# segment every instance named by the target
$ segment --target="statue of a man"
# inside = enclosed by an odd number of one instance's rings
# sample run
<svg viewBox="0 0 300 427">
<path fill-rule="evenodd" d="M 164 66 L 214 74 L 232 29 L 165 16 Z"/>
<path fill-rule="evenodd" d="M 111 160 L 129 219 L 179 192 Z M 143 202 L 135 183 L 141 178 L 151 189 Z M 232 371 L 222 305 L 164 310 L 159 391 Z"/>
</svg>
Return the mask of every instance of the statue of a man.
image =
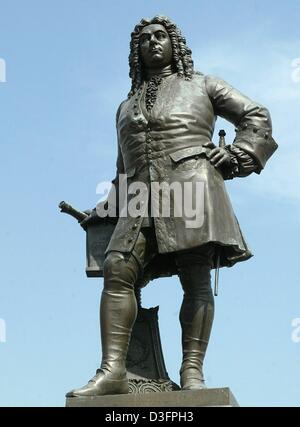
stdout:
<svg viewBox="0 0 300 427">
<path fill-rule="evenodd" d="M 205 387 L 202 367 L 210 335 L 214 313 L 214 301 L 211 285 L 211 268 L 230 266 L 250 258 L 251 254 L 244 239 L 225 188 L 224 180 L 239 177 L 245 177 L 253 172 L 259 174 L 277 147 L 272 137 L 272 126 L 268 110 L 245 96 L 222 80 L 194 71 L 191 51 L 176 25 L 167 17 L 157 16 L 150 20 L 144 18 L 135 28 L 131 36 L 129 63 L 132 86 L 127 99 L 120 104 L 117 114 L 118 153 L 116 178 L 112 181 L 118 193 L 120 189 L 119 175 L 126 176 L 127 184 L 142 183 L 150 190 L 146 198 L 139 203 L 140 215 L 121 215 L 120 205 L 116 226 L 106 252 L 104 268 L 104 287 L 101 300 L 100 314 L 102 349 L 102 364 L 95 376 L 83 387 L 72 391 L 66 396 L 95 396 L 109 394 L 128 393 L 128 385 L 125 362 L 132 329 L 137 313 L 135 286 L 144 284 L 152 278 L 175 274 L 179 276 L 183 291 L 183 301 L 180 312 L 183 357 L 180 372 L 182 390 L 193 390 Z M 170 215 L 153 215 L 153 206 L 160 208 L 164 203 L 164 190 L 153 194 L 152 183 L 172 185 L 178 182 L 187 191 L 183 200 L 196 202 L 196 210 L 201 209 L 200 221 L 191 224 L 191 216 L 184 210 L 177 216 L 176 194 L 169 194 Z M 216 116 L 224 117 L 236 127 L 236 137 L 232 145 L 217 148 L 212 142 Z M 97 218 L 97 209 L 81 224 L 85 227 Z M 197 196 L 203 201 L 197 206 Z"/>
</svg>

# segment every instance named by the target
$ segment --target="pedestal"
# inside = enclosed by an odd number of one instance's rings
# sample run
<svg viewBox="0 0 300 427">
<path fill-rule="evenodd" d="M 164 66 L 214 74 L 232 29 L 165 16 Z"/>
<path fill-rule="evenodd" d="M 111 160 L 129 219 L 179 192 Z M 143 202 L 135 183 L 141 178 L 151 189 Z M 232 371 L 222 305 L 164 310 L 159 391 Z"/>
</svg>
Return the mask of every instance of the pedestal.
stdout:
<svg viewBox="0 0 300 427">
<path fill-rule="evenodd" d="M 239 406 L 235 398 L 229 388 L 212 388 L 210 389 L 206 389 L 194 391 L 177 391 L 165 392 L 133 393 L 121 395 L 110 395 L 94 397 L 66 398 L 66 407 L 237 407 Z"/>
</svg>

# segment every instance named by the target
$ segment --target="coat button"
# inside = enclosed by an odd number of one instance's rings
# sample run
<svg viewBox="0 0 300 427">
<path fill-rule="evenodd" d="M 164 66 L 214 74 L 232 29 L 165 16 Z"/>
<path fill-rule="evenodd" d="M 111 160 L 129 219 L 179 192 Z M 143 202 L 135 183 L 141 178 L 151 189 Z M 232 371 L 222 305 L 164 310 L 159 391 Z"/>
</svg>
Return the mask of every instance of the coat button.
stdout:
<svg viewBox="0 0 300 427">
<path fill-rule="evenodd" d="M 133 240 L 133 238 L 128 238 L 128 243 L 131 243 Z"/>
<path fill-rule="evenodd" d="M 139 224 L 134 224 L 132 227 L 133 230 L 137 229 L 138 225 Z"/>
</svg>

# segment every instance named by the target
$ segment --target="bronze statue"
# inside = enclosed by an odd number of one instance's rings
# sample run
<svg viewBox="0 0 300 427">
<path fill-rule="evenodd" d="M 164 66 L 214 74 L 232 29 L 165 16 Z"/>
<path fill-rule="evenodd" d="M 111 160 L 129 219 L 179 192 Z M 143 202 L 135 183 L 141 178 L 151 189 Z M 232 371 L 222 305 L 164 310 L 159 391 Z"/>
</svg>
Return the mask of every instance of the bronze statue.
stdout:
<svg viewBox="0 0 300 427">
<path fill-rule="evenodd" d="M 211 270 L 218 267 L 231 267 L 237 262 L 247 260 L 252 256 L 244 239 L 225 188 L 224 180 L 247 176 L 253 172 L 259 174 L 278 146 L 272 138 L 272 126 L 268 110 L 242 94 L 223 80 L 194 71 L 191 51 L 177 26 L 167 17 L 157 16 L 150 20 L 144 18 L 135 28 L 131 36 L 129 63 L 132 85 L 128 97 L 119 107 L 116 120 L 118 139 L 117 173 L 113 182 L 117 195 L 120 190 L 119 176 L 126 176 L 127 184 L 143 183 L 150 193 L 139 203 L 140 215 L 123 215 L 124 206 L 116 205 L 117 215 L 115 228 L 106 251 L 104 266 L 104 282 L 100 310 L 102 350 L 102 364 L 94 377 L 83 387 L 68 393 L 67 397 L 128 393 L 128 385 L 125 362 L 132 329 L 136 318 L 137 310 L 135 287 L 144 285 L 153 278 L 175 274 L 179 276 L 184 294 L 180 315 L 183 357 L 180 373 L 182 390 L 194 390 L 204 388 L 203 363 L 209 339 L 214 315 L 214 299 L 211 287 Z M 169 195 L 170 215 L 151 215 L 154 202 L 159 209 L 164 201 L 164 191 L 159 191 L 153 198 L 151 183 L 163 183 L 168 185 L 189 183 L 187 200 L 194 200 L 198 194 L 195 189 L 201 188 L 203 214 L 199 223 L 191 224 L 191 217 L 184 212 L 176 216 L 175 195 Z M 236 137 L 231 145 L 217 147 L 212 142 L 216 116 L 224 117 L 236 127 Z M 80 223 L 84 228 L 99 220 L 99 209 L 95 209 Z M 102 205 L 100 210 L 108 206 L 108 202 Z M 130 201 L 130 196 L 125 204 L 126 209 Z"/>
</svg>

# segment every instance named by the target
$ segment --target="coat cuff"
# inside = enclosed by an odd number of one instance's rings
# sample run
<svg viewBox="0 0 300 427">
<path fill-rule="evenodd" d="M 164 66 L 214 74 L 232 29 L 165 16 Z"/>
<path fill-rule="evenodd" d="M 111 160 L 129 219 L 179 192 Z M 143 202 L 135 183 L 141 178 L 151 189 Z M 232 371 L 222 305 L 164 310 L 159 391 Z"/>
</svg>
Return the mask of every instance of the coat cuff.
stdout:
<svg viewBox="0 0 300 427">
<path fill-rule="evenodd" d="M 270 129 L 263 128 L 259 128 L 253 125 L 244 124 L 240 127 L 236 129 L 236 137 L 234 141 L 232 146 L 239 148 L 256 160 L 258 166 L 257 173 L 258 173 L 264 168 L 266 163 L 268 160 L 276 150 L 278 146 L 272 137 Z"/>
<path fill-rule="evenodd" d="M 256 160 L 243 150 L 239 148 L 234 145 L 230 145 L 224 148 L 229 152 L 231 158 L 231 162 L 239 165 L 235 168 L 233 177 L 245 177 L 249 175 L 253 172 L 260 173 L 260 168 Z"/>
</svg>

